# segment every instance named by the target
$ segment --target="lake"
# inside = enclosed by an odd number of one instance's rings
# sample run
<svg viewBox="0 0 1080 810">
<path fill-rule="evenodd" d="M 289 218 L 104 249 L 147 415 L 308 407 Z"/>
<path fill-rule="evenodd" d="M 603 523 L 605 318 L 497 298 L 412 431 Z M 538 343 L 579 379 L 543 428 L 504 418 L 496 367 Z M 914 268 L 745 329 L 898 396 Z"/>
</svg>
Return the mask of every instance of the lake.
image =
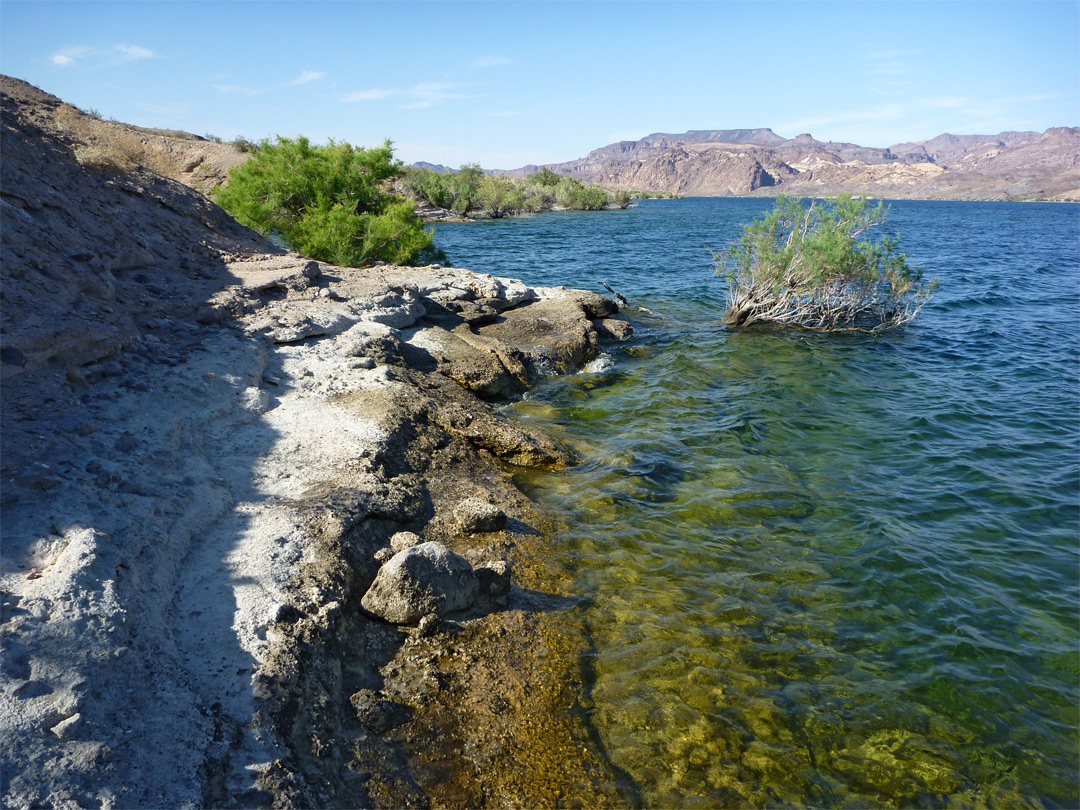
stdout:
<svg viewBox="0 0 1080 810">
<path fill-rule="evenodd" d="M 580 374 L 551 379 L 505 410 L 575 447 L 584 463 L 565 472 L 520 475 L 521 488 L 569 527 L 553 540 L 553 562 L 573 573 L 585 615 L 590 718 L 611 761 L 632 779 L 647 807 L 788 806 L 839 807 L 1078 807 L 1080 538 L 1080 206 L 1063 204 L 896 201 L 885 231 L 901 233 L 900 248 L 942 286 L 912 325 L 876 337 L 722 328 L 725 283 L 713 275 L 710 249 L 721 249 L 772 201 L 759 199 L 646 200 L 626 211 L 545 214 L 533 218 L 439 225 L 435 240 L 455 265 L 541 284 L 603 291 L 604 280 L 644 310 L 626 313 L 636 333 Z"/>
</svg>

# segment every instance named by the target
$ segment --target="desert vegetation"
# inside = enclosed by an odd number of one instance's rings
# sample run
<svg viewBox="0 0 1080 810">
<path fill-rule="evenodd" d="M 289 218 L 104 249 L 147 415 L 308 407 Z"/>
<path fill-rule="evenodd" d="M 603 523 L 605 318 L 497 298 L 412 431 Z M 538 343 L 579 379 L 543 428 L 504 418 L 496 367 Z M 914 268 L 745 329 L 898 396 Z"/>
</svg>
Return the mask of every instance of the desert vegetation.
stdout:
<svg viewBox="0 0 1080 810">
<path fill-rule="evenodd" d="M 306 256 L 342 266 L 360 266 L 376 260 L 405 264 L 436 255 L 432 247 L 432 236 L 415 215 L 415 205 L 391 193 L 391 184 L 403 174 L 402 164 L 394 158 L 390 140 L 377 147 L 365 148 L 332 141 L 324 145 L 313 145 L 305 136 L 294 139 L 279 137 L 274 141 L 264 140 L 250 151 L 253 157 L 230 171 L 228 184 L 213 191 L 217 202 L 240 222 L 263 233 L 278 237 L 294 250 Z"/>
<path fill-rule="evenodd" d="M 155 138 L 137 129 L 113 121 L 105 121 L 94 111 L 85 112 L 67 103 L 60 103 L 51 112 L 51 123 L 53 128 L 72 149 L 76 160 L 87 169 L 102 171 L 128 172 L 139 166 L 165 174 L 169 164 L 167 156 Z"/>
<path fill-rule="evenodd" d="M 726 324 L 736 326 L 766 323 L 816 330 L 877 332 L 911 322 L 930 296 L 937 282 L 922 282 L 922 270 L 909 266 L 905 254 L 896 252 L 900 234 L 873 242 L 869 233 L 886 222 L 888 211 L 881 202 L 871 207 L 866 199 L 843 195 L 831 203 L 814 201 L 808 207 L 798 200 L 779 194 L 772 211 L 748 225 L 726 251 L 714 257 L 718 274 L 728 278 Z"/>
<path fill-rule="evenodd" d="M 626 208 L 633 197 L 633 193 L 623 190 L 609 192 L 599 186 L 585 184 L 575 178 L 559 175 L 544 167 L 527 177 L 515 178 L 485 173 L 478 164 L 465 164 L 456 172 L 439 172 L 424 168 L 407 168 L 402 188 L 406 196 L 460 216 L 502 217 L 547 211 L 557 208 L 572 210 L 599 210 L 607 208 Z"/>
</svg>

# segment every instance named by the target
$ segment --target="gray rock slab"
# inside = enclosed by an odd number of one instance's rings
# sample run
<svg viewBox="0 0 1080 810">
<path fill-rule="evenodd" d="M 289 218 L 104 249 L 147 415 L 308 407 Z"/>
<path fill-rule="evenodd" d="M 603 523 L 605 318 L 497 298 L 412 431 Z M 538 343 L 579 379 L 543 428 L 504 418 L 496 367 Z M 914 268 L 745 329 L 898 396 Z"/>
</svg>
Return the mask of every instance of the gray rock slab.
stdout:
<svg viewBox="0 0 1080 810">
<path fill-rule="evenodd" d="M 480 591 L 476 576 L 468 561 L 451 551 L 443 543 L 427 542 L 400 551 L 379 570 L 373 583 L 360 602 L 365 610 L 389 622 L 396 624 L 415 624 L 427 614 L 434 613 L 440 617 L 472 607 Z"/>
</svg>

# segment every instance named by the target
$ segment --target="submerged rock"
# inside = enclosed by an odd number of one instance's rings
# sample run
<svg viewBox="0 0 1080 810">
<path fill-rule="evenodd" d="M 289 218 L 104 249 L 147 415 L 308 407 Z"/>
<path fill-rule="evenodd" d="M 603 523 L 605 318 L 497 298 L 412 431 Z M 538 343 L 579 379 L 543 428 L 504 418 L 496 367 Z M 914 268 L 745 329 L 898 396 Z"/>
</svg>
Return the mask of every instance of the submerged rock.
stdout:
<svg viewBox="0 0 1080 810">
<path fill-rule="evenodd" d="M 479 592 L 479 583 L 470 563 L 439 542 L 426 542 L 403 550 L 394 555 L 379 571 L 373 583 L 361 601 L 363 608 L 378 617 L 395 624 L 415 624 L 427 614 L 434 613 L 440 617 L 471 608 L 476 602 Z"/>
</svg>

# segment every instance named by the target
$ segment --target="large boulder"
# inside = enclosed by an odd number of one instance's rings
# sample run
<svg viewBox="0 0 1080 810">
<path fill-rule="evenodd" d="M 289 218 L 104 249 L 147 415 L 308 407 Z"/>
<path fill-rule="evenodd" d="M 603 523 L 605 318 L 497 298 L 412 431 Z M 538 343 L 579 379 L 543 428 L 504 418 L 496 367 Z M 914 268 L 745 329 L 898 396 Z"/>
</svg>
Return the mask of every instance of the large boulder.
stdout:
<svg viewBox="0 0 1080 810">
<path fill-rule="evenodd" d="M 361 602 L 364 609 L 390 623 L 410 625 L 418 623 L 424 616 L 433 613 L 441 617 L 473 607 L 478 597 L 479 587 L 477 577 L 469 562 L 439 542 L 425 542 L 398 552 L 382 567 Z"/>
</svg>

